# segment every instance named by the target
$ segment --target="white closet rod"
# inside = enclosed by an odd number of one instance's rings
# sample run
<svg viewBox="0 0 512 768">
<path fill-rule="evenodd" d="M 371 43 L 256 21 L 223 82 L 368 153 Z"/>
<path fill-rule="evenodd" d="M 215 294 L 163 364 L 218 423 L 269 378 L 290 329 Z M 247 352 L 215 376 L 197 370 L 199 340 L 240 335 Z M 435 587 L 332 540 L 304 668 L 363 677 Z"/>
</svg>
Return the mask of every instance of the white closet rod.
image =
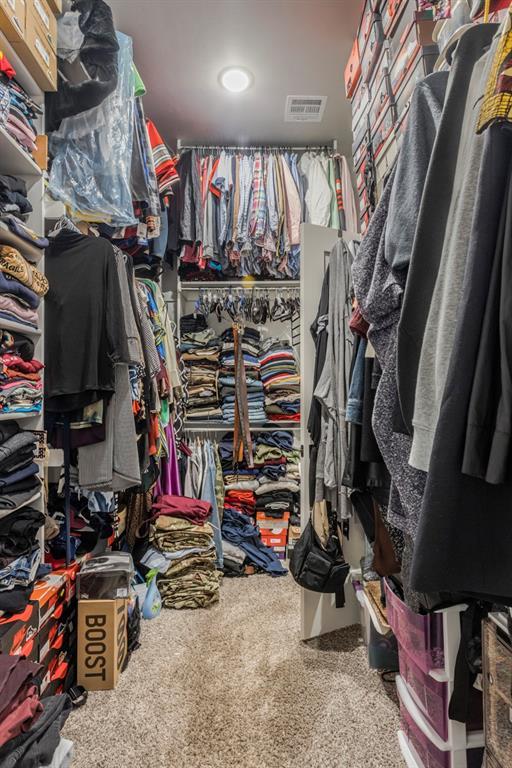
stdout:
<svg viewBox="0 0 512 768">
<path fill-rule="evenodd" d="M 220 149 L 222 150 L 241 151 L 275 150 L 280 151 L 318 151 L 327 150 L 337 152 L 337 140 L 332 140 L 332 146 L 327 144 L 300 146 L 280 145 L 256 145 L 252 146 L 228 145 L 217 144 L 205 145 L 185 145 L 179 138 L 177 141 L 177 151 L 188 150 L 211 150 Z"/>
</svg>

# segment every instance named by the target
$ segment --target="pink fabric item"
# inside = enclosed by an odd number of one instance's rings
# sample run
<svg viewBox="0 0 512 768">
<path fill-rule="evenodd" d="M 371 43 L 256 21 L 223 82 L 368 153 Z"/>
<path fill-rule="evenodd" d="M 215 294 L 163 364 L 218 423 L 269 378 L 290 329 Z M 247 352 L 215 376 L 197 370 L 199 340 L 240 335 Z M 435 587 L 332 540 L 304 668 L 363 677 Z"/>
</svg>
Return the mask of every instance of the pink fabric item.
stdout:
<svg viewBox="0 0 512 768">
<path fill-rule="evenodd" d="M 28 136 L 25 131 L 20 128 L 13 121 L 17 119 L 10 116 L 6 123 L 6 130 L 17 139 L 24 146 L 33 151 L 37 149 L 35 142 Z M 18 123 L 21 121 L 17 121 Z"/>
<path fill-rule="evenodd" d="M 37 311 L 22 305 L 12 297 L 6 294 L 0 294 L 0 311 L 4 310 L 16 315 L 25 322 L 31 323 L 37 326 L 39 321 Z"/>
</svg>

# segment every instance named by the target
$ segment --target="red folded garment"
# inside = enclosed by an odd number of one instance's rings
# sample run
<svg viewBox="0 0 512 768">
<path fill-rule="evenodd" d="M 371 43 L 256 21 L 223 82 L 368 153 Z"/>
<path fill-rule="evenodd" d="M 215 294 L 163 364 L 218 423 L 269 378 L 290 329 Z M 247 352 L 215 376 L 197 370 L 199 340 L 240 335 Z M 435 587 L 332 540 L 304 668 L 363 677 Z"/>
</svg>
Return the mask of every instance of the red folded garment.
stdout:
<svg viewBox="0 0 512 768">
<path fill-rule="evenodd" d="M 186 519 L 197 525 L 202 525 L 211 516 L 212 507 L 210 503 L 205 501 L 182 496 L 170 495 L 164 495 L 159 497 L 152 507 L 154 513 L 151 520 L 155 520 L 161 515 L 173 516 Z"/>
<path fill-rule="evenodd" d="M 27 731 L 35 721 L 43 709 L 39 697 L 38 689 L 36 685 L 29 685 L 22 688 L 13 700 L 13 706 L 5 715 L 0 723 L 0 747 L 20 734 Z"/>
<path fill-rule="evenodd" d="M 17 355 L 7 353 L 0 358 L 5 366 L 14 370 L 30 373 L 36 373 L 43 369 L 44 365 L 40 361 L 33 359 L 30 361 L 26 361 Z"/>
</svg>

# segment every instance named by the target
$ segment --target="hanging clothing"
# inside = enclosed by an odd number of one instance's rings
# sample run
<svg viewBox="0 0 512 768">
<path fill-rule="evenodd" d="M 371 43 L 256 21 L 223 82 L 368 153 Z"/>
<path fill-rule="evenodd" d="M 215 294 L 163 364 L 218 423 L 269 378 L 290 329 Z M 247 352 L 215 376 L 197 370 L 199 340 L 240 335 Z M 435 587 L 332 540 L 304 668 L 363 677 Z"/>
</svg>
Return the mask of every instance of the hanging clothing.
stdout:
<svg viewBox="0 0 512 768">
<path fill-rule="evenodd" d="M 324 364 L 313 396 L 321 404 L 321 433 L 317 459 L 317 482 L 316 501 L 330 500 L 337 511 L 340 518 L 350 517 L 350 507 L 346 490 L 341 482 L 348 450 L 348 431 L 345 419 L 345 412 L 349 387 L 353 340 L 349 327 L 349 322 L 352 310 L 352 300 L 351 255 L 343 240 L 338 240 L 329 257 L 329 304 L 328 309 L 327 346 Z"/>
<path fill-rule="evenodd" d="M 49 411 L 60 412 L 73 410 L 111 396 L 115 390 L 115 362 L 131 362 L 124 326 L 122 299 L 113 246 L 106 240 L 62 230 L 53 240 L 46 252 L 46 272 L 50 285 L 45 304 L 45 357 L 47 361 L 45 375 L 45 408 Z"/>
<path fill-rule="evenodd" d="M 485 145 L 461 302 L 452 354 L 439 417 L 414 553 L 411 580 L 416 589 L 427 592 L 440 591 L 471 593 L 483 596 L 496 596 L 497 602 L 512 603 L 512 577 L 509 565 L 512 546 L 512 529 L 510 525 L 510 488 L 508 484 L 493 485 L 461 472 L 468 411 L 480 343 L 482 323 L 489 291 L 494 261 L 500 254 L 503 240 L 498 236 L 511 221 L 512 179 L 510 134 L 494 125 L 485 134 Z M 509 240 L 503 247 L 509 252 Z"/>
<path fill-rule="evenodd" d="M 425 327 L 419 364 L 413 415 L 413 439 L 410 458 L 411 465 L 428 472 L 433 441 L 451 353 L 468 249 L 472 218 L 481 164 L 483 138 L 475 133 L 479 107 L 478 96 L 482 91 L 492 59 L 487 53 L 475 64 L 467 93 L 466 107 L 462 123 L 458 157 L 453 182 L 454 188 L 446 223 L 446 231 L 430 308 Z"/>
<path fill-rule="evenodd" d="M 438 272 L 454 188 L 454 183 L 461 133 L 453 128 L 462 125 L 463 117 L 466 106 L 468 89 L 474 66 L 491 42 L 498 26 L 489 24 L 479 24 L 468 28 L 459 41 L 452 60 L 444 106 L 429 166 L 415 233 L 415 237 L 398 331 L 398 355 L 397 362 L 400 405 L 407 430 L 412 436 L 417 375 L 424 334 Z"/>
</svg>

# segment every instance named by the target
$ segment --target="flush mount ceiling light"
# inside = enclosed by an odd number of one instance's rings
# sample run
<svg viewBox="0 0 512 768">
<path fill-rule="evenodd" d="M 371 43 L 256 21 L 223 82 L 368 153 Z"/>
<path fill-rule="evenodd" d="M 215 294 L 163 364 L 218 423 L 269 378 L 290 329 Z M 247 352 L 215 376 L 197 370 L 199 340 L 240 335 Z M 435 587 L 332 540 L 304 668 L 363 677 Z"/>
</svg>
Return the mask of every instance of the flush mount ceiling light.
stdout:
<svg viewBox="0 0 512 768">
<path fill-rule="evenodd" d="M 232 93 L 240 93 L 246 91 L 250 86 L 252 84 L 253 78 L 252 74 L 246 69 L 241 67 L 229 67 L 223 70 L 222 70 L 219 76 L 219 81 L 224 89 Z"/>
</svg>

